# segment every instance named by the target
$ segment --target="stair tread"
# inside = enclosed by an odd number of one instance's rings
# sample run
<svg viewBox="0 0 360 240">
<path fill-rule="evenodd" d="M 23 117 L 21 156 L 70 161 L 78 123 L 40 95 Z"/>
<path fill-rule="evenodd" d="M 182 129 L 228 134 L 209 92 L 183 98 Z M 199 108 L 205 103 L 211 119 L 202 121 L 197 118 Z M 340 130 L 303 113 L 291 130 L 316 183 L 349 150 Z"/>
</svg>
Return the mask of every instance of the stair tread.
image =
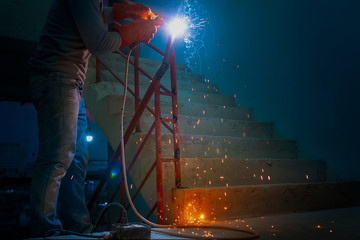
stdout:
<svg viewBox="0 0 360 240">
<path fill-rule="evenodd" d="M 230 157 L 241 156 L 245 158 L 258 158 L 267 156 L 277 158 L 290 158 L 297 159 L 296 141 L 292 140 L 253 138 L 246 138 L 230 136 L 221 136 L 182 134 L 180 134 L 180 141 L 181 155 L 185 157 L 218 157 L 222 156 L 225 158 Z M 172 146 L 173 137 L 170 133 L 162 135 L 162 152 L 164 157 L 171 157 L 173 154 L 173 144 Z M 129 142 L 132 143 L 127 145 L 129 149 L 129 154 L 136 149 L 136 142 L 139 142 L 145 135 L 145 133 L 135 133 Z M 154 142 L 147 142 L 142 153 L 140 155 L 141 158 L 146 154 L 155 154 Z"/>
<path fill-rule="evenodd" d="M 231 186 L 227 187 L 178 189 L 166 190 L 173 195 L 175 200 L 169 204 L 171 204 L 175 212 L 167 213 L 170 217 L 179 216 L 181 221 L 185 221 L 189 212 L 194 212 L 192 208 L 187 208 L 188 204 L 196 206 L 196 210 L 200 211 L 211 219 L 231 218 L 237 216 L 262 216 L 284 212 L 305 211 L 310 211 L 333 208 L 355 206 L 359 206 L 360 202 L 360 195 L 357 190 L 360 186 L 360 182 L 342 182 L 330 182 L 288 183 L 259 185 Z M 184 210 L 185 215 L 181 215 L 181 210 Z M 168 203 L 170 199 L 167 197 L 165 202 Z"/>
<path fill-rule="evenodd" d="M 181 168 L 182 185 L 188 187 L 200 188 L 205 187 L 221 187 L 232 186 L 257 185 L 280 183 L 322 182 L 326 180 L 326 164 L 322 161 L 318 160 L 288 159 L 281 160 L 281 158 L 267 159 L 256 158 L 252 159 L 228 158 L 226 159 L 219 157 L 217 158 L 181 158 L 180 164 Z M 170 179 L 174 178 L 174 169 L 172 165 L 168 163 L 164 163 L 164 179 Z M 171 181 L 164 184 L 164 187 L 169 188 L 175 187 Z"/>
<path fill-rule="evenodd" d="M 265 122 L 253 121 L 238 119 L 231 119 L 214 117 L 198 116 L 191 116 L 179 115 L 179 128 L 180 134 L 192 134 L 205 135 L 228 136 L 250 137 L 267 138 L 273 138 L 273 124 L 269 122 Z M 149 129 L 153 118 L 150 114 L 146 114 L 141 121 L 141 129 Z M 162 119 L 172 119 L 173 116 L 169 114 L 162 114 Z"/>
<path fill-rule="evenodd" d="M 187 90 L 178 91 L 179 102 L 186 101 L 190 103 L 195 102 L 199 102 L 203 104 L 211 104 L 223 106 L 230 106 L 234 107 L 238 105 L 234 101 L 234 96 L 228 96 L 217 93 L 201 92 L 195 92 Z M 93 83 L 92 86 L 94 88 L 98 88 L 99 91 L 103 91 L 102 96 L 123 96 L 123 85 L 117 82 L 101 82 L 99 83 Z M 146 92 L 148 88 L 144 86 L 139 86 L 140 96 L 142 96 Z M 171 97 L 164 97 L 160 100 L 163 102 L 171 102 Z M 133 85 L 129 84 L 129 89 L 134 89 Z"/>
<path fill-rule="evenodd" d="M 322 160 L 313 160 L 302 158 L 295 159 L 291 159 L 283 158 L 285 159 L 267 158 L 254 158 L 250 159 L 238 158 L 227 158 L 227 160 L 238 160 L 255 161 L 287 161 L 292 162 L 297 161 L 314 162 L 325 162 Z M 207 158 L 197 157 L 199 158 L 183 157 L 185 158 L 180 158 L 180 160 L 189 160 L 200 159 L 205 161 L 208 160 L 219 160 L 222 158 L 218 157 L 219 158 L 211 157 Z"/>
<path fill-rule="evenodd" d="M 203 119 L 220 121 L 225 122 L 229 121 L 232 122 L 247 124 L 251 125 L 254 124 L 272 124 L 272 122 L 265 122 L 253 120 L 252 121 L 240 119 L 222 118 L 217 117 L 213 116 L 204 116 L 206 115 L 200 116 L 189 116 L 182 114 L 178 114 L 179 118 L 183 118 L 187 119 L 196 120 L 196 122 L 199 118 L 201 120 Z M 173 116 L 170 114 L 164 114 L 163 112 L 162 117 L 165 118 L 163 117 L 169 118 Z M 150 116 L 145 116 L 148 117 Z"/>
<path fill-rule="evenodd" d="M 193 84 L 198 85 L 202 85 L 208 88 L 208 87 L 219 93 L 219 90 L 217 84 L 212 83 L 203 81 L 199 81 L 186 79 L 182 78 L 177 78 L 177 85 L 181 85 L 189 86 L 191 89 L 193 86 Z M 108 71 L 102 71 L 100 77 L 100 81 L 118 82 L 118 80 Z M 140 72 L 139 77 L 140 84 L 149 83 L 150 83 L 150 79 L 146 76 Z M 170 76 L 164 76 L 161 80 L 161 84 L 169 84 L 171 79 Z M 133 72 L 129 72 L 128 75 L 128 84 L 133 84 L 134 74 Z M 125 72 L 121 70 L 115 73 L 121 80 L 125 80 L 124 79 Z M 90 66 L 88 69 L 88 73 L 95 72 L 97 68 Z M 107 79 L 103 80 L 102 81 L 102 77 L 104 77 Z M 109 81 L 108 76 L 111 77 Z"/>
<path fill-rule="evenodd" d="M 223 118 L 224 119 L 242 120 L 249 121 L 253 120 L 253 114 L 251 108 L 246 108 L 238 106 L 225 106 L 217 104 L 205 103 L 191 102 L 178 102 L 179 109 L 179 113 L 181 116 L 202 117 L 215 117 L 220 115 L 219 119 Z M 106 114 L 119 114 L 121 109 L 122 99 L 122 95 L 109 95 L 91 86 L 85 88 L 83 96 L 87 103 L 88 107 L 91 111 L 96 113 L 96 108 L 91 109 L 92 105 L 96 105 L 100 103 L 102 99 L 109 98 L 106 103 L 108 106 L 104 109 L 109 109 Z M 126 107 L 125 111 L 129 113 L 134 112 L 134 97 L 127 94 Z M 162 104 L 161 108 L 163 113 L 170 113 L 172 109 L 170 104 L 168 102 L 164 102 L 167 104 Z M 153 103 L 151 100 L 148 107 L 153 108 Z M 145 111 L 144 113 L 146 114 L 149 112 Z"/>
<path fill-rule="evenodd" d="M 237 185 L 225 187 L 197 187 L 191 188 L 193 187 L 188 187 L 176 189 L 174 190 L 185 190 L 183 191 L 190 190 L 201 190 L 205 189 L 208 190 L 227 189 L 246 188 L 252 187 L 257 188 L 262 188 L 275 187 L 282 186 L 280 187 L 287 186 L 294 186 L 313 185 L 327 185 L 342 184 L 347 182 L 341 181 L 326 181 L 324 182 L 313 182 L 293 183 L 282 183 L 262 184 L 242 185 Z"/>
<path fill-rule="evenodd" d="M 194 140 L 190 138 L 214 138 L 221 139 L 219 138 L 226 139 L 238 140 L 245 141 L 243 140 L 256 141 L 261 141 L 284 142 L 296 142 L 296 140 L 285 139 L 277 138 L 260 138 L 244 137 L 236 136 L 218 135 L 214 135 L 196 134 L 180 134 L 180 137 L 187 138 L 191 139 L 189 140 Z M 162 133 L 162 136 L 174 136 L 170 133 Z M 138 134 L 147 134 L 145 133 L 135 133 L 134 136 L 135 136 Z M 156 133 L 152 133 L 153 136 Z"/>
</svg>

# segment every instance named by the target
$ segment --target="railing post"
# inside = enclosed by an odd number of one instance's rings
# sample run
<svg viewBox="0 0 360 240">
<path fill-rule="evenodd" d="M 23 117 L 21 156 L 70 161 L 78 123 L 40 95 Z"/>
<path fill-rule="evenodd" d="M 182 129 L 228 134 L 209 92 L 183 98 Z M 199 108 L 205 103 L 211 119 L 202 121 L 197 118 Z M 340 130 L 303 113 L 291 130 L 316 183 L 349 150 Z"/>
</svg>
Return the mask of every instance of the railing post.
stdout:
<svg viewBox="0 0 360 240">
<path fill-rule="evenodd" d="M 96 83 L 100 82 L 100 70 L 101 72 L 100 67 L 100 62 L 99 57 L 96 57 Z"/>
<path fill-rule="evenodd" d="M 140 45 L 138 44 L 134 49 L 134 76 L 135 94 L 135 113 L 140 103 L 139 100 L 139 68 L 138 70 L 139 64 L 139 57 Z M 140 132 L 140 118 L 137 123 L 136 121 L 136 127 L 135 131 L 138 132 Z"/>
<path fill-rule="evenodd" d="M 173 125 L 174 131 L 174 148 L 175 170 L 175 186 L 178 188 L 182 187 L 181 186 L 181 177 L 180 156 L 180 151 L 179 130 L 179 121 L 178 108 L 177 87 L 176 65 L 175 60 L 175 51 L 173 46 L 172 51 L 170 62 L 171 85 L 172 99 L 172 109 L 173 121 L 174 121 Z"/>
<path fill-rule="evenodd" d="M 158 222 L 159 224 L 163 224 L 163 199 L 162 166 L 162 152 L 161 131 L 161 119 L 160 98 L 160 81 L 156 79 L 154 87 L 155 97 L 155 123 L 156 127 L 155 131 L 156 145 L 156 174 L 157 196 L 157 206 Z"/>
</svg>

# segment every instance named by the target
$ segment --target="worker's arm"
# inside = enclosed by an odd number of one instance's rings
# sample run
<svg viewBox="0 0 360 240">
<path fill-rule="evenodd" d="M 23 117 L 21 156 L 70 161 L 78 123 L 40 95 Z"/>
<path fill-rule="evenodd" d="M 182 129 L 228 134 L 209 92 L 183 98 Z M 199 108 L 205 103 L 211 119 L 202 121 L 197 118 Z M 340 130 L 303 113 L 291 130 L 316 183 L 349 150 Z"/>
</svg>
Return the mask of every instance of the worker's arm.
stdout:
<svg viewBox="0 0 360 240">
<path fill-rule="evenodd" d="M 158 28 L 162 23 L 162 19 L 150 20 L 143 20 L 139 22 L 134 22 L 123 27 L 115 27 L 114 32 L 108 32 L 104 25 L 103 17 L 97 0 L 68 0 L 70 8 L 78 30 L 86 47 L 87 47 L 92 54 L 97 55 L 106 54 L 127 46 L 134 42 L 143 42 L 148 43 L 154 36 Z M 113 16 L 114 20 L 122 19 L 125 17 L 137 18 L 139 15 L 147 18 L 151 11 L 150 9 L 142 5 L 135 4 L 129 6 L 117 8 L 113 7 Z M 138 8 L 145 9 L 145 14 Z M 116 11 L 120 9 L 125 11 Z M 114 15 L 118 13 L 121 15 Z"/>
<path fill-rule="evenodd" d="M 128 46 L 135 42 L 140 43 L 149 43 L 150 41 L 154 36 L 157 31 L 158 27 L 163 24 L 163 20 L 161 19 L 157 19 L 153 20 L 145 20 L 135 21 L 128 25 L 119 26 L 115 26 L 113 29 L 114 31 L 118 31 L 122 37 L 123 41 L 122 40 L 121 48 Z"/>
<path fill-rule="evenodd" d="M 151 9 L 141 4 L 137 4 L 133 3 L 129 4 L 122 4 L 114 3 L 112 7 L 104 7 L 103 10 L 103 19 L 105 24 L 113 23 L 114 21 L 118 21 L 126 19 L 131 18 L 135 20 L 140 19 L 151 19 L 155 16 L 154 15 L 151 10 Z"/>
<path fill-rule="evenodd" d="M 93 55 L 98 55 L 110 53 L 120 48 L 122 41 L 120 34 L 117 32 L 108 32 L 104 24 L 103 16 L 100 11 L 99 0 L 68 0 L 69 6 L 75 21 L 78 30 L 83 40 L 85 45 Z"/>
</svg>

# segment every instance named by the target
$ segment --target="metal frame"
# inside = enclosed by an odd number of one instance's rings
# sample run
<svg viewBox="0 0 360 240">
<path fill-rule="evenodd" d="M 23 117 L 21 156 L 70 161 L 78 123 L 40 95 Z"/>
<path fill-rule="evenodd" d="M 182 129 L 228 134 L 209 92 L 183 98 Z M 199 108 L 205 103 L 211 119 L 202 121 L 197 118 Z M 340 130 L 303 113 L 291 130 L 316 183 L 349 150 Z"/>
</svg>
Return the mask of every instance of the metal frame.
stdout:
<svg viewBox="0 0 360 240">
<path fill-rule="evenodd" d="M 135 113 L 124 135 L 124 144 L 126 145 L 131 135 L 135 131 L 140 131 L 140 119 L 143 113 L 146 109 L 155 116 L 155 120 L 144 139 L 140 145 L 138 150 L 129 165 L 126 172 L 130 171 L 152 133 L 155 129 L 156 147 L 156 160 L 147 173 L 145 177 L 132 198 L 134 200 L 155 168 L 156 168 L 157 202 L 147 215 L 147 219 L 157 209 L 158 222 L 162 225 L 164 220 L 163 213 L 163 196 L 162 173 L 162 162 L 166 162 L 170 161 L 175 163 L 175 184 L 177 188 L 181 187 L 180 150 L 178 115 L 177 84 L 176 73 L 175 53 L 174 48 L 174 39 L 169 38 L 165 53 L 150 44 L 148 46 L 163 56 L 163 60 L 162 64 L 153 77 L 152 77 L 139 67 L 139 46 L 134 47 L 134 62 L 130 61 L 130 64 L 134 65 L 134 74 L 135 90 L 128 89 L 129 93 L 135 97 Z M 173 135 L 174 141 L 174 159 L 162 159 L 161 126 L 164 125 Z M 108 178 L 111 168 L 120 160 L 121 154 L 120 144 L 114 154 L 111 162 L 103 175 L 88 204 L 89 211 L 95 202 L 100 192 Z M 161 117 L 161 109 L 160 96 L 163 95 L 172 97 L 172 119 Z M 151 80 L 150 86 L 148 88 L 142 99 L 139 96 L 139 71 Z M 124 86 L 124 82 L 98 57 L 96 59 L 96 82 L 100 81 L 101 64 Z M 171 86 L 171 91 L 161 85 L 160 81 L 168 69 L 170 64 Z M 122 175 L 119 186 L 115 190 L 109 202 L 113 201 L 118 191 L 123 189 L 124 180 Z M 155 112 L 148 105 L 153 94 L 155 99 Z M 121 190 L 120 197 L 124 202 L 125 193 Z M 126 55 L 118 50 L 119 54 L 126 59 Z M 172 127 L 167 123 L 173 123 Z"/>
</svg>

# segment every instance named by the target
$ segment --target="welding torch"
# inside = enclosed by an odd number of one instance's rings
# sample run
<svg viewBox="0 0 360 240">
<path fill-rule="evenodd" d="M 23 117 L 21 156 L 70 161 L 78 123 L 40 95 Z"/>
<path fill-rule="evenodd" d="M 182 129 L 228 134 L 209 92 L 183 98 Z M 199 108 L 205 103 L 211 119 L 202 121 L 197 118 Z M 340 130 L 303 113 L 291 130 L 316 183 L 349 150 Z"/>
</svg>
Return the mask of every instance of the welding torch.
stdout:
<svg viewBox="0 0 360 240">
<path fill-rule="evenodd" d="M 147 7 L 140 4 L 135 4 L 134 2 L 127 0 L 121 0 L 119 1 L 125 5 L 138 5 L 133 7 L 133 9 L 140 9 L 134 11 L 140 11 L 138 12 L 142 14 L 135 14 L 138 15 L 133 17 L 129 16 L 128 19 L 132 19 L 131 24 L 135 24 L 134 27 L 137 26 L 142 26 L 141 22 L 144 22 L 144 27 L 146 26 L 151 27 L 155 27 L 154 31 L 151 37 L 149 34 L 149 42 L 154 36 L 154 35 L 157 31 L 158 27 L 163 26 L 165 23 L 163 16 L 155 12 L 151 11 L 151 9 Z M 137 43 L 139 42 L 134 42 L 129 45 L 130 49 L 132 49 L 139 44 Z M 122 25 L 117 22 L 114 22 L 120 27 L 125 25 Z M 155 21 L 152 24 L 151 21 Z M 145 42 L 143 43 L 146 43 L 146 39 Z"/>
</svg>

